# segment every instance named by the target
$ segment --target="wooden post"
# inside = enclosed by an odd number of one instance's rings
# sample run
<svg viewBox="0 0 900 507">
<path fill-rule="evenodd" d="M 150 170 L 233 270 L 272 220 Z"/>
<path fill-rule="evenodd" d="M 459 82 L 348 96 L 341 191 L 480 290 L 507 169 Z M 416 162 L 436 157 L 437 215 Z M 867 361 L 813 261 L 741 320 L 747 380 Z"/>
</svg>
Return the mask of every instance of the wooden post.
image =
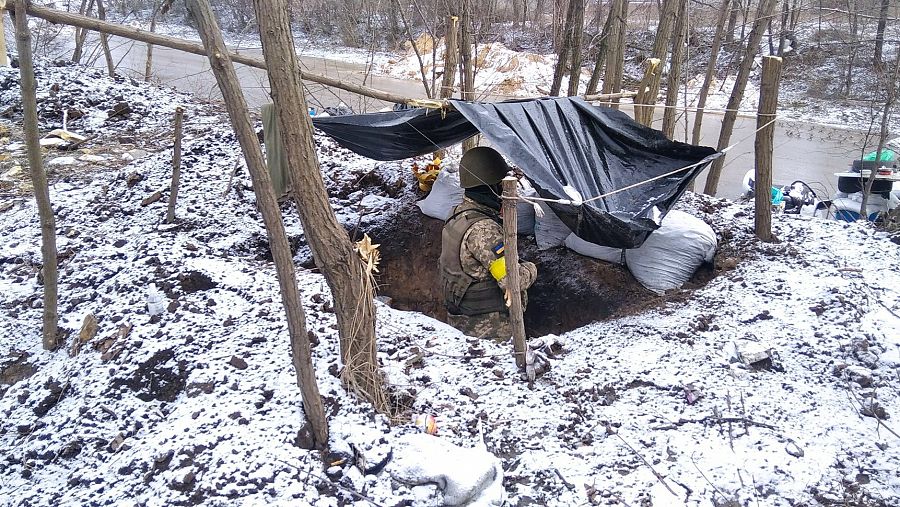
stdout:
<svg viewBox="0 0 900 507">
<path fill-rule="evenodd" d="M 5 13 L 6 0 L 0 0 L 0 66 L 9 66 L 5 36 L 4 24 L 3 21 Z"/>
<path fill-rule="evenodd" d="M 43 345 L 46 350 L 53 350 L 57 348 L 58 298 L 58 275 L 55 219 L 50 201 L 47 177 L 42 166 L 42 156 L 39 140 L 39 131 L 36 96 L 36 83 L 33 64 L 31 39 L 24 2 L 15 2 L 15 28 L 21 80 L 21 89 L 23 109 L 23 120 L 29 170 L 31 177 L 41 225 L 42 246 L 43 304 Z"/>
<path fill-rule="evenodd" d="M 180 179 L 181 152 L 182 136 L 183 107 L 178 107 L 175 114 L 174 137 L 173 160 L 173 170 L 167 214 L 166 223 L 170 224 L 174 222 L 175 214 L 175 209 Z"/>
<path fill-rule="evenodd" d="M 457 72 L 459 47 L 458 46 L 459 17 L 453 15 L 448 17 L 447 28 L 445 39 L 444 72 L 439 98 L 444 99 L 452 97 L 454 90 Z"/>
<path fill-rule="evenodd" d="M 514 355 L 517 366 L 522 369 L 525 365 L 525 357 L 526 347 L 523 312 L 519 277 L 517 239 L 517 188 L 518 180 L 513 176 L 508 176 L 502 181 L 503 191 L 503 204 L 502 208 L 504 237 L 504 253 L 507 270 L 507 289 L 509 297 L 509 313 L 513 337 Z"/>
<path fill-rule="evenodd" d="M 765 56 L 763 60 L 760 93 L 757 120 L 757 132 L 755 142 L 755 153 L 756 161 L 754 186 L 755 192 L 755 229 L 757 237 L 761 240 L 767 242 L 773 241 L 771 229 L 772 212 L 771 205 L 773 143 L 775 126 L 773 122 L 776 116 L 778 92 L 781 76 L 782 58 L 774 56 Z"/>
</svg>

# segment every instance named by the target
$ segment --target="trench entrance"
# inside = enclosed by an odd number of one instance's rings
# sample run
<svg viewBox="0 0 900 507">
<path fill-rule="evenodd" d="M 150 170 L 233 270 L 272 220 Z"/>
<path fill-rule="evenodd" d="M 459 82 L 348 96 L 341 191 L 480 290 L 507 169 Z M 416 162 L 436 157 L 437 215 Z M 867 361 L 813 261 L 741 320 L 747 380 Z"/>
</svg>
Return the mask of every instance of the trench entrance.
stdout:
<svg viewBox="0 0 900 507">
<path fill-rule="evenodd" d="M 538 281 L 528 290 L 528 306 L 524 316 L 527 336 L 541 336 L 552 333 L 559 334 L 582 327 L 592 322 L 641 312 L 663 304 L 668 298 L 659 296 L 640 285 L 624 267 L 585 257 L 563 247 L 538 252 L 533 237 L 524 237 L 519 240 L 520 258 L 534 262 L 538 267 Z M 381 256 L 378 295 L 390 297 L 393 308 L 420 312 L 446 322 L 446 313 L 440 291 L 438 264 L 441 247 L 442 221 L 424 216 L 412 203 L 405 203 L 402 208 L 365 231 L 380 244 Z M 705 284 L 713 275 L 712 270 L 701 268 L 692 281 L 693 286 Z"/>
</svg>

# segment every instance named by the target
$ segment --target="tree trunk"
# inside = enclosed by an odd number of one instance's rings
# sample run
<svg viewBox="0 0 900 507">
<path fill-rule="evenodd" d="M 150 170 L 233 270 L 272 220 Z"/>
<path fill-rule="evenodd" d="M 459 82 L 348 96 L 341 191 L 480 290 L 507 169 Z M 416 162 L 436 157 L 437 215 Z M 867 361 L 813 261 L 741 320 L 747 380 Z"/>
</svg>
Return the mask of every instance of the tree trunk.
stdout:
<svg viewBox="0 0 900 507">
<path fill-rule="evenodd" d="M 440 98 L 445 99 L 452 97 L 454 92 L 459 58 L 458 59 L 459 45 L 458 39 L 459 25 L 459 18 L 454 15 L 448 16 L 445 39 L 444 72 L 440 94 Z"/>
<path fill-rule="evenodd" d="M 883 67 L 883 55 L 884 37 L 886 26 L 887 16 L 890 4 L 890 0 L 881 0 L 880 5 L 879 16 L 877 24 L 875 47 L 873 58 L 873 65 L 877 70 L 881 70 Z"/>
<path fill-rule="evenodd" d="M 578 95 L 578 90 L 580 82 L 582 59 L 582 54 L 584 14 L 584 10 L 585 4 L 584 0 L 570 0 L 573 6 L 571 10 L 573 14 L 574 18 L 572 29 L 571 44 L 570 76 L 567 96 L 573 96 Z"/>
<path fill-rule="evenodd" d="M 725 30 L 725 38 L 724 43 L 727 45 L 734 43 L 734 31 L 736 26 L 738 14 L 741 8 L 741 0 L 735 0 L 728 12 L 728 24 Z M 750 0 L 742 0 L 746 2 Z"/>
<path fill-rule="evenodd" d="M 0 0 L 0 5 L 4 5 L 0 9 L 0 67 L 5 67 L 9 66 L 8 56 L 5 35 L 5 26 L 3 21 L 5 20 L 4 2 Z"/>
<path fill-rule="evenodd" d="M 623 87 L 625 42 L 628 8 L 628 0 L 614 0 L 610 11 L 616 13 L 610 29 L 610 48 L 607 53 L 606 71 L 602 91 L 606 93 L 619 93 Z M 618 109 L 619 99 L 614 98 L 610 107 Z"/>
<path fill-rule="evenodd" d="M 848 49 L 847 68 L 844 85 L 845 95 L 850 95 L 852 88 L 853 77 L 855 65 L 855 58 L 857 54 L 859 45 L 858 30 L 858 13 L 853 10 L 854 5 L 851 0 L 847 0 L 846 4 L 848 11 L 848 20 L 850 28 L 850 41 Z"/>
<path fill-rule="evenodd" d="M 153 44 L 147 43 L 146 59 L 144 76 L 145 82 L 149 82 L 151 78 L 152 74 Z M 154 9 L 151 19 L 149 31 L 153 34 L 155 32 L 157 20 L 162 4 L 158 3 Z"/>
<path fill-rule="evenodd" d="M 760 0 L 755 21 L 749 36 L 744 56 L 740 64 L 739 69 L 723 120 L 717 147 L 719 151 L 727 147 L 730 141 L 737 115 L 753 62 L 754 58 L 758 51 L 763 34 L 763 28 L 774 10 L 775 0 Z M 721 156 L 714 160 L 710 168 L 704 190 L 706 194 L 715 195 L 726 156 Z"/>
<path fill-rule="evenodd" d="M 674 139 L 674 133 L 677 116 L 677 104 L 682 62 L 684 53 L 686 15 L 685 10 L 687 6 L 686 0 L 680 0 L 676 14 L 676 21 L 672 38 L 672 61 L 667 75 L 666 106 L 663 117 L 662 130 L 668 139 Z"/>
<path fill-rule="evenodd" d="M 664 0 L 659 24 L 651 53 L 651 58 L 658 59 L 660 72 L 665 68 L 666 58 L 672 30 L 681 0 Z M 638 90 L 640 103 L 655 105 L 659 92 L 660 79 L 650 79 L 646 89 Z M 635 109 L 636 120 L 647 126 L 651 125 L 655 107 L 642 107 Z"/>
<path fill-rule="evenodd" d="M 473 39 L 472 30 L 473 24 L 471 0 L 462 0 L 460 22 L 460 37 L 459 41 L 460 49 L 461 83 L 461 99 L 469 101 L 475 100 L 474 71 L 474 63 L 472 59 L 472 51 Z M 471 138 L 464 140 L 462 144 L 464 152 L 476 146 L 477 144 L 477 135 Z"/>
<path fill-rule="evenodd" d="M 83 55 L 83 48 L 87 35 L 87 30 L 76 26 L 75 33 L 75 46 L 73 52 L 72 61 L 78 63 L 81 59 Z M 94 0 L 82 0 L 81 6 L 78 13 L 86 16 L 90 11 L 93 8 Z"/>
<path fill-rule="evenodd" d="M 722 0 L 721 11 L 720 9 L 717 25 L 717 29 L 713 39 L 711 50 L 710 59 L 707 66 L 703 84 L 700 90 L 697 107 L 694 120 L 691 143 L 695 145 L 699 144 L 700 140 L 702 122 L 705 106 L 713 79 L 715 77 L 717 60 L 718 54 L 720 50 L 723 38 L 725 18 L 730 11 L 731 0 Z"/>
<path fill-rule="evenodd" d="M 557 55 L 557 61 L 555 67 L 551 86 L 550 95 L 554 96 L 558 96 L 561 88 L 562 79 L 566 72 L 566 68 L 569 58 L 569 54 L 572 47 L 574 36 L 574 14 L 573 9 L 578 2 L 575 0 L 570 0 L 565 20 L 561 41 Z"/>
<path fill-rule="evenodd" d="M 290 171 L 294 198 L 309 245 L 317 265 L 321 268 L 332 293 L 340 338 L 343 365 L 342 378 L 347 386 L 373 404 L 377 410 L 387 413 L 388 409 L 376 355 L 374 288 L 371 269 L 367 270 L 362 258 L 332 210 L 316 156 L 312 123 L 307 113 L 307 103 L 298 71 L 299 65 L 287 15 L 287 0 L 254 0 L 264 56 L 267 63 L 271 91 L 278 117 L 287 165 Z M 309 358 L 307 349 L 303 354 Z"/>
<path fill-rule="evenodd" d="M 107 34 L 100 32 L 100 42 L 107 66 L 109 77 L 115 77 L 115 65 L 110 51 Z M 106 12 L 102 0 L 96 0 L 99 20 L 106 21 Z"/>
<path fill-rule="evenodd" d="M 621 0 L 612 0 L 609 14 L 603 28 L 598 45 L 597 54 L 593 70 L 586 89 L 585 95 L 591 95 L 596 94 L 603 68 L 603 64 L 607 57 L 607 53 L 610 47 L 611 27 L 614 20 L 615 6 L 617 2 L 621 2 Z"/>
<path fill-rule="evenodd" d="M 777 53 L 778 57 L 783 57 L 786 45 L 789 19 L 791 10 L 790 9 L 789 0 L 783 0 L 782 7 L 781 23 L 779 35 L 779 43 Z"/>
<path fill-rule="evenodd" d="M 288 243 L 277 201 L 275 197 L 259 143 L 248 114 L 246 103 L 230 58 L 207 0 L 186 0 L 188 11 L 197 24 L 213 70 L 222 94 L 250 173 L 257 198 L 257 203 L 264 220 L 280 286 L 292 348 L 293 361 L 307 419 L 312 429 L 315 446 L 321 449 L 328 444 L 328 427 L 312 364 L 304 312 L 301 304 L 290 247 Z M 309 118 L 305 111 L 296 118 Z"/>
<path fill-rule="evenodd" d="M 782 58 L 773 56 L 766 56 L 763 60 L 757 120 L 757 131 L 755 141 L 755 160 L 756 160 L 754 185 L 755 191 L 755 232 L 758 238 L 766 243 L 774 240 L 771 230 L 772 210 L 771 199 L 773 146 L 775 126 L 773 122 L 776 116 L 778 93 L 781 76 Z"/>
<path fill-rule="evenodd" d="M 24 130 L 28 159 L 29 171 L 31 178 L 41 226 L 42 247 L 43 303 L 43 347 L 47 350 L 55 350 L 58 346 L 57 335 L 58 312 L 57 314 L 58 278 L 55 218 L 50 200 L 47 177 L 42 166 L 42 158 L 39 135 L 36 95 L 36 83 L 33 64 L 31 38 L 24 2 L 15 2 L 15 27 L 21 85 Z"/>
<path fill-rule="evenodd" d="M 167 214 L 166 219 L 166 224 L 172 224 L 174 221 L 177 198 L 180 181 L 181 155 L 182 133 L 183 107 L 177 107 L 174 124 L 173 170 Z"/>
<path fill-rule="evenodd" d="M 650 58 L 645 61 L 646 68 L 644 75 L 639 85 L 638 93 L 634 99 L 634 113 L 635 121 L 649 127 L 652 120 L 652 115 L 656 98 L 648 95 L 647 91 L 654 88 L 658 90 L 661 70 L 661 63 L 659 59 L 654 58 Z"/>
<path fill-rule="evenodd" d="M 428 100 L 433 98 L 432 88 L 429 85 L 424 63 L 416 40 L 413 35 L 410 27 L 405 16 L 403 6 L 399 5 L 399 0 L 395 0 L 405 29 L 409 40 L 418 62 L 422 81 Z M 432 39 L 432 43 L 437 42 Z M 433 64 L 437 63 L 432 60 Z"/>
</svg>

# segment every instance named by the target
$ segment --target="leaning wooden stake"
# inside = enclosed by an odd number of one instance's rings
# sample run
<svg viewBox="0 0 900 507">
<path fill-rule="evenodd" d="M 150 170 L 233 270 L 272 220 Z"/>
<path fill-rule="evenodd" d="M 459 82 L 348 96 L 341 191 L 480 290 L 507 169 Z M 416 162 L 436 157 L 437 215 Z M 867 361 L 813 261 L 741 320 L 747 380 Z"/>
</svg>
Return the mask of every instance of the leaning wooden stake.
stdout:
<svg viewBox="0 0 900 507">
<path fill-rule="evenodd" d="M 183 107 L 178 107 L 175 114 L 174 135 L 173 162 L 173 167 L 172 180 L 166 220 L 166 223 L 170 224 L 174 222 L 177 197 L 180 180 L 181 152 L 182 136 Z"/>
<path fill-rule="evenodd" d="M 5 36 L 5 32 L 4 25 L 3 21 L 5 16 L 5 12 L 6 0 L 0 0 L 0 66 L 9 66 Z"/>
<path fill-rule="evenodd" d="M 257 137 L 251 122 L 237 76 L 223 40 L 208 0 L 188 0 L 186 3 L 190 14 L 197 24 L 204 45 L 208 50 L 208 57 L 245 158 L 257 198 L 257 205 L 263 217 L 281 291 L 282 301 L 286 312 L 288 329 L 291 341 L 293 362 L 297 381 L 301 391 L 305 415 L 311 427 L 315 446 L 321 449 L 328 444 L 328 431 L 327 422 L 311 359 L 311 349 L 306 327 L 305 315 L 301 304 L 292 255 L 285 231 L 280 211 Z"/>
<path fill-rule="evenodd" d="M 518 265 L 517 234 L 517 179 L 513 176 L 507 176 L 503 181 L 503 204 L 502 208 L 504 237 L 504 253 L 507 270 L 507 288 L 509 299 L 509 312 L 512 331 L 515 360 L 518 367 L 523 368 L 525 364 L 526 344 Z"/>
<path fill-rule="evenodd" d="M 41 223 L 44 297 L 43 297 L 43 345 L 46 350 L 53 350 L 57 348 L 57 326 L 58 318 L 57 309 L 58 279 L 55 219 L 51 205 L 47 178 L 42 166 L 42 157 L 39 139 L 36 93 L 36 83 L 33 64 L 31 39 L 26 12 L 22 2 L 16 2 L 15 7 L 15 26 L 21 84 L 25 138 L 28 156 L 28 163 Z"/>
<path fill-rule="evenodd" d="M 778 92 L 781 75 L 782 58 L 774 56 L 767 56 L 763 58 L 760 95 L 757 119 L 757 132 L 755 142 L 755 152 L 756 162 L 754 186 L 755 190 L 755 229 L 757 237 L 761 240 L 767 242 L 773 241 L 771 226 L 772 217 L 771 202 L 773 147 L 775 125 L 772 123 L 776 115 Z"/>
</svg>

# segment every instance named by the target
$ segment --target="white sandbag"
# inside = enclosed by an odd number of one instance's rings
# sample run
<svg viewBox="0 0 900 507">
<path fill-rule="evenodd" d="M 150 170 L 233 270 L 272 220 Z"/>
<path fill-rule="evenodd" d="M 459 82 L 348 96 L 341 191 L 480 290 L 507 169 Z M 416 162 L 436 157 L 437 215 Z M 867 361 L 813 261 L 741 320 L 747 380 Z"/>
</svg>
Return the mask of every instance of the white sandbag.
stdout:
<svg viewBox="0 0 900 507">
<path fill-rule="evenodd" d="M 639 248 L 626 250 L 626 263 L 630 271 L 641 284 L 649 289 L 658 292 L 681 287 L 703 262 L 712 262 L 717 246 L 716 235 L 710 226 L 701 220 L 685 212 L 673 210 L 666 215 L 659 229 L 653 232 Z"/>
<path fill-rule="evenodd" d="M 393 459 L 386 469 L 393 479 L 409 485 L 434 484 L 442 494 L 441 505 L 454 506 L 461 505 L 480 506 L 505 505 L 506 493 L 503 487 L 503 469 L 499 459 L 485 449 L 460 447 L 442 438 L 421 433 L 404 435 L 398 438 L 393 453 Z"/>
<path fill-rule="evenodd" d="M 535 213 L 533 204 L 525 201 L 519 201 L 517 204 L 517 234 L 525 236 L 534 234 L 535 224 Z M 527 180 L 521 178 L 520 182 L 519 195 L 527 197 L 535 196 L 537 193 Z"/>
<path fill-rule="evenodd" d="M 433 184 L 431 191 L 426 198 L 415 203 L 425 215 L 445 221 L 449 218 L 454 208 L 462 202 L 464 195 L 464 190 L 460 186 L 458 172 L 454 172 L 449 170 L 441 170 Z"/>
<path fill-rule="evenodd" d="M 566 239 L 572 232 L 543 201 L 538 203 L 543 213 L 543 217 L 536 217 L 534 235 L 539 250 L 544 250 L 563 245 Z"/>
<path fill-rule="evenodd" d="M 602 260 L 607 262 L 619 264 L 623 264 L 623 249 L 604 246 L 589 242 L 579 237 L 572 232 L 565 240 L 565 246 L 574 251 L 582 255 Z"/>
</svg>

